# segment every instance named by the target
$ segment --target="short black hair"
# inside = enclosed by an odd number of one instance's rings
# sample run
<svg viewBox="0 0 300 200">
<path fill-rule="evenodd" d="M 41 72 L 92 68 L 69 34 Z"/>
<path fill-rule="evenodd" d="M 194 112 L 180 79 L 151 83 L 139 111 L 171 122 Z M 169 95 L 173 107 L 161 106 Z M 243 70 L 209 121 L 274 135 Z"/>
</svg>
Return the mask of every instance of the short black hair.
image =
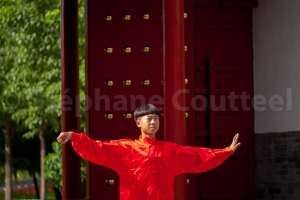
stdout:
<svg viewBox="0 0 300 200">
<path fill-rule="evenodd" d="M 158 110 L 154 105 L 150 104 L 143 104 L 141 105 L 135 110 L 134 115 L 134 120 L 136 121 L 139 117 L 144 116 L 150 114 L 154 114 L 159 115 L 159 111 Z"/>
</svg>

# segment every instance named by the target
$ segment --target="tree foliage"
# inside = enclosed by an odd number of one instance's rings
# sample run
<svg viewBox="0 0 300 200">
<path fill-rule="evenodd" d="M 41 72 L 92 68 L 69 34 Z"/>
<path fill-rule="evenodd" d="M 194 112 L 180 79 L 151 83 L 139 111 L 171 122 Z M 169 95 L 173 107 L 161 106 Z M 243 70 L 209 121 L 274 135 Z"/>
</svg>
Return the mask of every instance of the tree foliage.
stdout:
<svg viewBox="0 0 300 200">
<path fill-rule="evenodd" d="M 53 139 L 60 131 L 61 99 L 61 69 L 60 50 L 61 46 L 60 39 L 60 0 L 0 0 L 0 109 L 0 125 L 1 131 L 5 126 L 5 121 L 4 117 L 8 118 L 14 122 L 14 128 L 18 129 L 15 134 L 21 134 L 23 138 L 22 140 L 19 135 L 12 139 L 13 146 L 18 144 L 24 146 L 28 144 L 38 136 Z M 81 112 L 84 112 L 84 39 L 84 11 L 83 0 L 79 0 L 79 22 L 80 88 L 80 98 L 82 107 Z M 30 164 L 30 159 L 24 154 L 16 154 L 13 158 L 13 163 L 17 169 L 33 168 Z M 59 187 L 58 181 L 51 177 L 59 177 L 61 182 L 60 172 L 54 170 L 51 164 L 46 169 L 48 180 Z M 49 155 L 48 164 L 53 159 L 61 158 L 61 154 L 58 149 L 53 143 L 53 153 Z M 81 116 L 81 128 L 84 132 L 84 113 Z M 61 160 L 52 163 L 57 165 L 56 168 L 61 167 Z M 0 153 L 1 163 L 3 160 L 4 155 Z M 29 146 L 37 150 L 38 146 Z M 0 138 L 0 142 L 4 142 L 4 138 Z M 23 141 L 16 141 L 17 138 Z M 5 148 L 0 145 L 1 149 Z M 54 154 L 59 157 L 55 158 Z"/>
<path fill-rule="evenodd" d="M 45 160 L 46 169 L 45 173 L 48 181 L 52 183 L 54 187 L 61 188 L 62 186 L 62 164 L 61 160 L 62 156 L 62 150 L 61 145 L 57 142 L 53 142 L 52 145 L 53 152 L 49 153 L 48 154 Z M 82 182 L 84 185 L 86 174 L 85 162 L 83 159 L 81 162 L 81 176 Z"/>
<path fill-rule="evenodd" d="M 57 142 L 53 142 L 52 145 L 53 152 L 48 154 L 45 160 L 45 162 L 46 166 L 47 166 L 45 171 L 46 173 L 47 180 L 52 183 L 55 187 L 60 188 L 62 185 L 62 164 L 61 160 L 62 154 L 62 150 L 61 145 Z"/>
<path fill-rule="evenodd" d="M 15 58 L 19 67 L 15 67 L 19 70 L 18 77 L 20 80 L 21 86 L 17 92 L 21 94 L 20 103 L 23 105 L 13 114 L 13 118 L 17 121 L 22 121 L 29 131 L 23 137 L 32 137 L 39 132 L 39 127 L 45 122 L 49 123 L 58 129 L 59 125 L 60 108 L 60 104 L 59 100 L 60 96 L 60 28 L 60 21 L 59 0 L 40 0 L 36 1 L 26 0 L 20 0 L 19 3 L 23 3 L 20 16 L 20 29 L 14 34 L 18 41 L 20 52 Z"/>
<path fill-rule="evenodd" d="M 44 199 L 45 193 L 45 182 L 43 176 L 43 163 L 46 152 L 46 138 L 47 134 L 59 129 L 60 112 L 60 33 L 59 0 L 6 0 L 0 2 L 0 43 L 1 47 L 0 54 L 0 92 L 1 96 L 0 103 L 0 110 L 4 126 L 13 120 L 15 126 L 23 126 L 28 131 L 22 135 L 26 138 L 33 138 L 38 134 L 40 139 L 41 183 L 41 198 Z M 16 142 L 12 136 L 12 131 L 8 131 L 3 128 L 6 133 L 6 141 Z M 11 149 L 10 143 L 6 142 L 6 148 Z M 8 156 L 11 156 L 11 150 L 9 150 Z M 6 163 L 6 166 L 11 165 L 11 163 Z"/>
</svg>

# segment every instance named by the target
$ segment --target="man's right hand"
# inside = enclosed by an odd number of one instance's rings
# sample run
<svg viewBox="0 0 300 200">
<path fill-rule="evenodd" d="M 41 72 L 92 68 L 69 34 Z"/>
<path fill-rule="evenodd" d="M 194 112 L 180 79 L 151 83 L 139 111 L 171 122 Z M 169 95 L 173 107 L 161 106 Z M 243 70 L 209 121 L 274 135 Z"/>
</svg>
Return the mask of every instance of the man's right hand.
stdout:
<svg viewBox="0 0 300 200">
<path fill-rule="evenodd" d="M 59 136 L 57 137 L 57 141 L 61 144 L 65 144 L 66 143 L 70 140 L 72 136 L 72 132 L 61 132 Z"/>
</svg>

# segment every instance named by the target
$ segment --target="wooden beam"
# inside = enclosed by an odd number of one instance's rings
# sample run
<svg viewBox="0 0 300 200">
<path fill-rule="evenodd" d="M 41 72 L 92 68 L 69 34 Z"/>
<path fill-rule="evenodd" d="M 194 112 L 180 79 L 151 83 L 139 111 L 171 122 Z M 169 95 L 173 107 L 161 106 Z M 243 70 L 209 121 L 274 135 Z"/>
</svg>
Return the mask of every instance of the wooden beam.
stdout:
<svg viewBox="0 0 300 200">
<path fill-rule="evenodd" d="M 186 142 L 186 127 L 185 110 L 181 108 L 185 107 L 185 95 L 183 91 L 185 88 L 184 78 L 185 80 L 184 55 L 184 0 L 163 0 L 163 50 L 164 68 L 163 66 L 164 74 L 164 127 L 165 139 L 168 141 L 175 142 L 184 146 Z M 186 199 L 186 175 L 181 175 L 175 179 L 175 200 L 181 200 Z"/>
<path fill-rule="evenodd" d="M 61 70 L 62 90 L 62 114 L 61 119 L 62 131 L 67 131 L 71 130 L 79 132 L 79 88 L 78 43 L 78 4 L 77 0 L 70 1 L 68 0 L 61 0 L 61 62 L 62 66 Z M 62 176 L 62 199 L 82 199 L 81 186 L 80 158 L 73 149 L 70 142 L 62 146 L 62 169 L 63 167 Z"/>
</svg>

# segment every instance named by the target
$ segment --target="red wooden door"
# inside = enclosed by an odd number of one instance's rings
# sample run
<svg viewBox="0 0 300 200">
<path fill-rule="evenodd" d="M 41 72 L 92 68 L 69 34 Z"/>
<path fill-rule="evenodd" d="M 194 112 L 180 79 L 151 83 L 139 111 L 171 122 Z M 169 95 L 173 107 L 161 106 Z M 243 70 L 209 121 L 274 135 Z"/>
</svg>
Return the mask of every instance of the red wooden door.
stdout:
<svg viewBox="0 0 300 200">
<path fill-rule="evenodd" d="M 220 148 L 229 145 L 235 133 L 239 132 L 242 145 L 238 152 L 221 166 L 209 172 L 196 175 L 187 174 L 187 199 L 249 199 L 253 194 L 254 170 L 253 163 L 253 112 L 251 108 L 247 111 L 242 109 L 245 103 L 239 98 L 234 101 L 234 107 L 230 105 L 230 98 L 244 94 L 252 96 L 252 71 L 251 10 L 240 8 L 198 6 L 191 0 L 185 0 L 185 10 L 187 17 L 185 21 L 185 40 L 186 48 L 185 57 L 187 82 L 186 87 L 187 119 L 187 144 L 206 147 Z M 161 50 L 163 42 L 162 17 L 162 1 L 139 0 L 123 1 L 115 0 L 87 1 L 87 4 L 87 93 L 90 99 L 87 115 L 87 132 L 92 139 L 105 140 L 124 138 L 137 138 L 140 133 L 133 119 L 127 120 L 123 116 L 130 114 L 142 103 L 152 103 L 163 110 L 163 88 L 161 82 L 163 78 L 163 55 Z M 113 171 L 101 166 L 89 164 L 87 199 L 119 199 L 118 175 Z M 158 139 L 163 140 L 163 123 L 157 135 Z M 207 106 L 203 107 L 201 103 L 203 99 L 207 99 Z M 246 105 L 250 106 L 250 99 L 246 99 Z M 142 85 L 143 81 L 151 84 Z M 221 104 L 224 100 L 225 106 Z"/>
<path fill-rule="evenodd" d="M 151 103 L 157 106 L 161 111 L 163 108 L 163 87 L 162 82 L 163 76 L 162 37 L 162 20 L 161 15 L 162 9 L 162 5 L 161 1 L 139 0 L 123 1 L 115 0 L 95 0 L 93 1 L 87 1 L 87 5 L 88 17 L 87 15 L 88 53 L 87 83 L 89 89 L 88 93 L 91 98 L 91 106 L 88 113 L 88 129 L 87 131 L 91 138 L 98 140 L 107 140 L 127 138 L 136 139 L 140 136 L 140 131 L 135 124 L 133 117 L 134 110 L 142 103 Z M 88 183 L 91 190 L 89 191 L 88 198 L 97 200 L 99 199 L 110 200 L 119 199 L 119 177 L 114 171 L 98 165 L 90 164 L 89 171 L 89 179 Z M 157 139 L 163 140 L 163 123 L 157 134 Z M 129 119 L 125 119 L 126 115 Z"/>
<path fill-rule="evenodd" d="M 254 132 L 253 125 L 253 110 L 251 106 L 251 99 L 253 95 L 252 58 L 251 27 L 251 9 L 247 9 L 236 7 L 221 7 L 195 6 L 195 73 L 194 104 L 196 111 L 195 118 L 196 122 L 194 136 L 195 145 L 214 148 L 222 148 L 230 144 L 234 135 L 239 132 L 242 145 L 235 154 L 228 159 L 224 164 L 208 172 L 196 175 L 195 182 L 196 192 L 196 199 L 209 200 L 221 200 L 249 199 L 253 198 L 254 178 L 253 174 L 254 170 L 253 150 L 254 146 L 253 141 Z"/>
</svg>

